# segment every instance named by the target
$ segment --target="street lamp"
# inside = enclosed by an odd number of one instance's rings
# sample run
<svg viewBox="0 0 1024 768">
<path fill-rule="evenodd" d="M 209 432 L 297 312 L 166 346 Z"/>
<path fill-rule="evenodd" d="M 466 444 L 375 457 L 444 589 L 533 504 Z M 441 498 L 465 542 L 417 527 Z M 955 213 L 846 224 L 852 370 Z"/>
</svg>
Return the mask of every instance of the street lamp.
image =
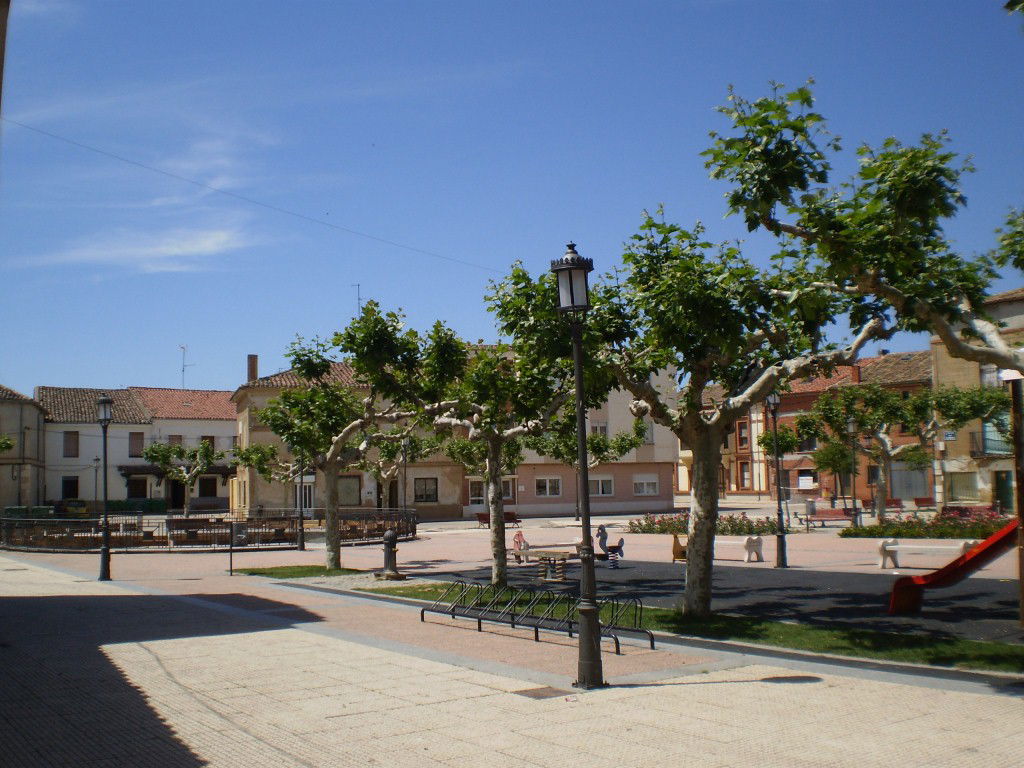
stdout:
<svg viewBox="0 0 1024 768">
<path fill-rule="evenodd" d="M 98 455 L 92 460 L 94 472 L 94 499 L 93 510 L 97 511 L 99 506 L 98 501 L 98 490 L 99 486 L 98 481 L 98 473 L 101 461 Z"/>
<path fill-rule="evenodd" d="M 98 580 L 106 581 L 111 579 L 110 570 L 110 531 L 108 509 L 108 466 L 107 433 L 109 425 L 113 418 L 113 400 L 108 394 L 104 394 L 97 400 L 97 420 L 101 427 L 102 433 L 102 460 L 103 482 L 103 517 L 100 572 Z"/>
<path fill-rule="evenodd" d="M 298 525 L 297 538 L 297 548 L 300 552 L 305 550 L 304 519 L 304 477 L 305 467 L 304 463 L 300 463 L 298 475 L 299 479 L 297 506 Z"/>
<path fill-rule="evenodd" d="M 558 292 L 558 310 L 568 318 L 572 338 L 575 382 L 575 396 L 577 427 L 579 486 L 582 542 L 580 548 L 581 574 L 579 616 L 578 680 L 573 685 L 586 690 L 604 686 L 600 641 L 599 609 L 597 604 L 593 543 L 590 524 L 589 478 L 587 453 L 582 354 L 582 324 L 589 306 L 588 274 L 593 268 L 593 260 L 578 255 L 574 243 L 569 243 L 564 257 L 551 261 L 551 270 L 557 278 Z"/>
<path fill-rule="evenodd" d="M 776 568 L 788 568 L 786 541 L 786 530 L 784 518 L 781 479 L 781 462 L 778 439 L 778 429 L 777 416 L 780 403 L 780 397 L 775 391 L 767 396 L 765 402 L 771 413 L 773 434 L 773 451 L 775 464 L 777 497 L 777 549 Z"/>
<path fill-rule="evenodd" d="M 851 456 L 851 516 L 852 518 L 851 523 L 854 528 L 859 526 L 856 492 L 857 461 L 856 448 L 856 440 L 858 432 L 858 425 L 855 418 L 850 417 L 847 423 L 847 427 L 850 440 Z"/>
</svg>

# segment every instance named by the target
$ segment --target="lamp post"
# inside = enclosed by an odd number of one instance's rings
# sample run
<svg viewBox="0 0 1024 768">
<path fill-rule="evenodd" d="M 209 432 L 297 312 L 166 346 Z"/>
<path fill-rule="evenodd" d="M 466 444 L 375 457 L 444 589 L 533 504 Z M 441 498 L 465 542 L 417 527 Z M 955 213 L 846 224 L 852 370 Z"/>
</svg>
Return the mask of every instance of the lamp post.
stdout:
<svg viewBox="0 0 1024 768">
<path fill-rule="evenodd" d="M 776 476 L 777 500 L 777 554 L 775 567 L 780 568 L 788 567 L 786 539 L 786 528 L 784 519 L 781 478 L 781 460 L 779 451 L 777 413 L 780 402 L 780 397 L 777 393 L 773 392 L 764 400 L 771 413 L 773 434 L 773 450 Z"/>
<path fill-rule="evenodd" d="M 551 261 L 551 271 L 556 275 L 558 287 L 558 309 L 569 320 L 573 349 L 578 452 L 579 496 L 582 541 L 580 549 L 581 571 L 579 622 L 578 676 L 574 686 L 585 689 L 591 689 L 604 686 L 600 641 L 599 609 L 597 604 L 593 541 L 591 533 L 589 491 L 589 478 L 586 437 L 586 414 L 584 408 L 584 396 L 582 346 L 582 324 L 589 306 L 588 285 L 588 274 L 593 268 L 593 260 L 578 255 L 574 243 L 569 243 L 564 257 Z"/>
<path fill-rule="evenodd" d="M 300 463 L 299 472 L 298 501 L 297 502 L 298 525 L 297 538 L 297 548 L 300 552 L 305 550 L 304 521 L 304 477 L 305 467 L 304 463 Z"/>
<path fill-rule="evenodd" d="M 100 572 L 98 580 L 106 581 L 111 579 L 110 568 L 110 531 L 108 509 L 108 466 L 107 431 L 113 417 L 113 401 L 108 394 L 104 394 L 97 400 L 97 419 L 102 431 L 102 460 L 103 482 L 103 515 Z"/>
<path fill-rule="evenodd" d="M 859 526 L 856 492 L 857 459 L 856 450 L 856 442 L 858 426 L 856 419 L 852 417 L 847 421 L 847 427 L 850 440 L 851 456 L 851 523 L 854 528 Z"/>
<path fill-rule="evenodd" d="M 98 486 L 98 473 L 101 460 L 98 455 L 92 460 L 94 472 L 94 502 L 93 509 L 94 511 L 98 510 Z"/>
</svg>

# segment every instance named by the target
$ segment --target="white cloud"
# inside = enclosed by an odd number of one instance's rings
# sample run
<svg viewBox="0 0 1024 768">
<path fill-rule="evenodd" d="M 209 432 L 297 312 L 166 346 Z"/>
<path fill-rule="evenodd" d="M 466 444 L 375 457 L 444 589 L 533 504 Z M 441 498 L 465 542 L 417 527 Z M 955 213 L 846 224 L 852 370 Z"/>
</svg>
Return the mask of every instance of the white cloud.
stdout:
<svg viewBox="0 0 1024 768">
<path fill-rule="evenodd" d="M 28 267 L 87 265 L 112 268 L 142 273 L 160 273 L 205 271 L 213 268 L 212 259 L 253 244 L 253 240 L 236 227 L 177 229 L 148 233 L 123 230 L 95 237 L 63 250 L 24 258 L 14 263 Z"/>
</svg>

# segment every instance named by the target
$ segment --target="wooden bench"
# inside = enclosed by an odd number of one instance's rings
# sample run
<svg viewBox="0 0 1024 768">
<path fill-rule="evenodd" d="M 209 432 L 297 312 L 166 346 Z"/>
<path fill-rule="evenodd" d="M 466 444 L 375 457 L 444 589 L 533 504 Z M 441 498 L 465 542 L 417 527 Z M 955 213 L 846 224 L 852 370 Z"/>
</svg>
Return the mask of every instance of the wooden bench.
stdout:
<svg viewBox="0 0 1024 768">
<path fill-rule="evenodd" d="M 809 528 L 812 523 L 820 522 L 822 528 L 826 527 L 825 523 L 831 521 L 852 521 L 852 511 L 845 508 L 843 509 L 838 509 L 816 510 L 814 514 L 804 516 L 806 526 Z"/>
<path fill-rule="evenodd" d="M 882 541 L 879 547 L 879 568 L 885 569 L 887 561 L 891 561 L 893 568 L 900 568 L 898 557 L 899 552 L 924 552 L 938 551 L 963 555 L 979 543 L 979 540 L 967 540 L 947 545 L 926 545 L 901 543 L 896 539 L 888 539 Z"/>
<path fill-rule="evenodd" d="M 521 527 L 521 521 L 516 512 L 512 511 L 504 511 L 504 524 L 516 527 Z M 490 518 L 488 512 L 476 512 L 476 518 L 478 522 L 478 527 L 490 527 Z"/>
</svg>

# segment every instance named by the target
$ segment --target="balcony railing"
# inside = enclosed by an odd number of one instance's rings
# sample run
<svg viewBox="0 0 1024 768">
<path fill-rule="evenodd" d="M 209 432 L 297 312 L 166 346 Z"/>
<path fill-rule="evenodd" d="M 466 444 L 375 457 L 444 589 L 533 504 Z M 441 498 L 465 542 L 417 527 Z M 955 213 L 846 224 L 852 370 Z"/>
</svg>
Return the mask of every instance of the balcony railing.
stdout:
<svg viewBox="0 0 1024 768">
<path fill-rule="evenodd" d="M 1012 444 L 1006 439 L 1001 436 L 988 434 L 984 432 L 970 432 L 970 455 L 974 457 L 999 456 L 1005 456 L 1012 455 L 1013 451 Z"/>
</svg>

